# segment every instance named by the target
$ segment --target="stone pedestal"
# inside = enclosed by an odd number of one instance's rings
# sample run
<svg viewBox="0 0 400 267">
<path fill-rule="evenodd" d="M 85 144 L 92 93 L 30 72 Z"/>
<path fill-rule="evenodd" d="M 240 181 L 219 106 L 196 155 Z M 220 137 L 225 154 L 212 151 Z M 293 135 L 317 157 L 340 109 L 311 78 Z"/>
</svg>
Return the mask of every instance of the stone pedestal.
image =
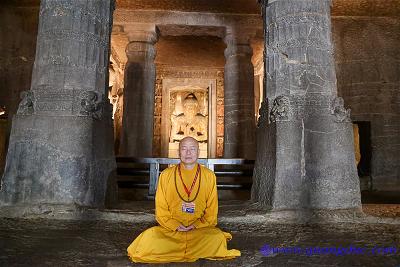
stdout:
<svg viewBox="0 0 400 267">
<path fill-rule="evenodd" d="M 352 125 L 350 119 L 350 111 L 344 108 L 342 99 L 337 97 L 335 69 L 331 36 L 330 0 L 280 0 L 263 2 L 264 24 L 266 30 L 265 43 L 266 98 L 260 111 L 261 116 L 257 136 L 257 155 L 251 199 L 272 210 L 299 209 L 338 209 L 361 208 L 360 191 L 354 155 Z"/>
<path fill-rule="evenodd" d="M 86 206 L 100 207 L 105 204 L 107 184 L 111 179 L 116 166 L 113 151 L 111 109 L 106 97 L 108 72 L 110 32 L 114 4 L 112 0 L 99 0 L 85 1 L 65 0 L 61 1 L 41 0 L 40 15 L 35 64 L 33 71 L 31 89 L 23 93 L 17 113 L 13 119 L 6 164 L 0 192 L 0 201 L 1 205 L 64 204 L 75 204 Z"/>
<path fill-rule="evenodd" d="M 120 155 L 126 156 L 143 157 L 152 157 L 153 128 L 154 112 L 154 96 L 156 72 L 154 61 L 156 53 L 154 45 L 157 40 L 158 36 L 156 29 L 154 25 L 138 25 L 133 29 L 124 29 L 127 33 L 130 42 L 126 48 L 126 52 L 128 59 L 125 70 L 124 97 L 124 111 L 122 127 L 122 137 L 120 149 Z"/>
<path fill-rule="evenodd" d="M 225 103 L 224 110 L 225 121 L 224 126 L 224 158 L 238 158 L 255 159 L 255 131 L 256 133 L 254 106 L 254 68 L 251 61 L 252 49 L 249 44 L 248 38 L 236 36 L 228 31 L 224 40 L 227 45 L 225 52 L 226 61 L 224 75 L 224 99 Z"/>
</svg>

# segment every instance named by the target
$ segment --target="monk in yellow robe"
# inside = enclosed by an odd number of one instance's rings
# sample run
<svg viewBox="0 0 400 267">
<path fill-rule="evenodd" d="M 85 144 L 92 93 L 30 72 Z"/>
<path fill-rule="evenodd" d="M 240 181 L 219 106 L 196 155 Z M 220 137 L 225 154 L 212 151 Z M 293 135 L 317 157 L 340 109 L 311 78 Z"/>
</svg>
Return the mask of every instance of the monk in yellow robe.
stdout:
<svg viewBox="0 0 400 267">
<path fill-rule="evenodd" d="M 217 260 L 230 259 L 240 256 L 240 251 L 233 249 L 227 250 L 227 241 L 232 238 L 231 234 L 221 231 L 217 226 L 218 200 L 215 173 L 197 163 L 199 152 L 198 142 L 193 137 L 186 137 L 179 143 L 179 154 L 181 163 L 168 168 L 161 173 L 158 183 L 155 200 L 155 207 L 156 219 L 160 226 L 149 228 L 140 234 L 127 249 L 130 259 L 135 262 L 152 263 L 181 262 L 192 262 L 202 258 Z"/>
</svg>

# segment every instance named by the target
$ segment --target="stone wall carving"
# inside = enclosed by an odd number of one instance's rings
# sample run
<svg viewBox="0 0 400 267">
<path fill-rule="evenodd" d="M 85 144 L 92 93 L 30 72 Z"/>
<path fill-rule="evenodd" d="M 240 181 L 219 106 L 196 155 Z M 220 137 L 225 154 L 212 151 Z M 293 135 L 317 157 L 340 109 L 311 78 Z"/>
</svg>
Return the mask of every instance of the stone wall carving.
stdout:
<svg viewBox="0 0 400 267">
<path fill-rule="evenodd" d="M 34 105 L 35 101 L 34 94 L 32 91 L 24 91 L 20 93 L 21 100 L 17 112 L 17 114 L 22 115 L 29 115 L 33 114 L 34 110 Z"/>
<path fill-rule="evenodd" d="M 224 95 L 224 72 L 222 71 L 218 71 L 217 74 L 217 140 L 216 157 L 222 158 L 223 157 L 224 147 Z"/>
<path fill-rule="evenodd" d="M 160 76 L 158 68 L 156 73 L 155 92 L 155 101 L 154 116 L 154 120 L 153 125 L 154 123 L 153 145 L 153 155 L 157 157 L 161 157 L 161 128 L 162 106 L 162 79 Z"/>
<path fill-rule="evenodd" d="M 78 105 L 76 100 L 82 91 L 78 89 L 56 89 L 49 86 L 37 86 L 34 90 L 36 102 L 35 105 L 35 114 L 45 114 L 47 115 L 52 114 L 75 115 L 78 111 L 74 113 L 74 105 Z"/>
<path fill-rule="evenodd" d="M 350 113 L 351 112 L 350 109 L 345 109 L 344 105 L 344 101 L 343 98 L 339 97 L 334 97 L 336 98 L 333 98 L 331 106 L 331 113 L 335 118 L 335 122 L 351 122 Z"/>
<path fill-rule="evenodd" d="M 154 124 L 153 151 L 153 156 L 161 156 L 162 152 L 161 143 L 162 143 L 161 130 L 161 123 L 163 104 L 162 94 L 163 88 L 163 79 L 170 78 L 195 79 L 199 78 L 216 79 L 216 101 L 217 105 L 216 110 L 217 123 L 216 146 L 216 157 L 223 157 L 223 140 L 224 136 L 223 132 L 224 116 L 224 70 L 218 68 L 206 70 L 202 69 L 184 69 L 172 67 L 167 67 L 159 65 L 157 67 L 157 75 L 155 89 L 155 101 Z"/>
<path fill-rule="evenodd" d="M 86 92 L 82 92 L 81 97 L 80 105 L 81 105 L 80 115 L 91 116 L 95 119 L 101 119 L 102 115 L 103 107 L 104 102 L 103 95 L 95 91 L 84 91 Z"/>
<path fill-rule="evenodd" d="M 186 12 L 161 11 L 145 10 L 129 10 L 117 9 L 114 16 L 114 20 L 116 24 L 126 25 L 138 23 L 154 23 L 158 25 L 170 25 L 177 24 L 177 22 L 185 22 L 185 25 L 194 26 L 215 26 L 232 27 L 236 28 L 241 27 L 247 27 L 249 31 L 255 31 L 258 29 L 262 29 L 262 22 L 260 16 L 257 14 L 242 15 L 236 14 L 216 14 L 208 13 Z"/>
<path fill-rule="evenodd" d="M 291 113 L 290 101 L 288 97 L 283 95 L 276 97 L 273 102 L 273 105 L 271 109 L 269 119 L 270 117 L 270 122 L 273 123 L 279 121 L 287 121 L 290 119 L 292 112 Z"/>
<path fill-rule="evenodd" d="M 186 136 L 190 136 L 201 142 L 207 142 L 208 138 L 208 91 L 189 92 L 177 92 L 171 93 L 170 98 L 171 129 L 170 136 L 170 143 L 178 142 Z"/>
</svg>

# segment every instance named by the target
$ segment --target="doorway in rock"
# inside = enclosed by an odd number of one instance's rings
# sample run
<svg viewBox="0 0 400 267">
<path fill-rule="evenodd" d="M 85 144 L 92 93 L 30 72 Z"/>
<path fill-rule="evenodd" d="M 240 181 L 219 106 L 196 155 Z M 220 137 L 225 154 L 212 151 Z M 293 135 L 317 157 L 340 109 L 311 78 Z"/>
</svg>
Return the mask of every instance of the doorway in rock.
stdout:
<svg viewBox="0 0 400 267">
<path fill-rule="evenodd" d="M 361 190 L 368 190 L 372 188 L 372 180 L 370 175 L 371 167 L 371 159 L 372 155 L 371 142 L 371 123 L 368 121 L 353 121 L 354 128 L 355 144 L 357 168 L 359 179 L 360 177 Z"/>
<path fill-rule="evenodd" d="M 135 155 L 134 151 L 128 155 L 116 149 L 117 172 L 118 192 L 120 204 L 129 209 L 133 203 L 152 199 L 149 189 L 151 182 L 150 175 L 152 171 L 152 164 L 158 163 L 159 173 L 171 163 L 163 164 L 164 160 L 171 160 L 178 157 L 177 148 L 182 135 L 193 135 L 193 130 L 189 127 L 192 133 L 185 132 L 187 121 L 187 115 L 185 109 L 198 109 L 193 114 L 192 126 L 196 130 L 195 135 L 202 137 L 200 144 L 202 154 L 200 158 L 222 159 L 223 155 L 224 135 L 224 101 L 225 97 L 224 74 L 226 45 L 223 40 L 225 27 L 211 27 L 196 26 L 183 28 L 171 25 L 157 25 L 160 36 L 154 46 L 157 53 L 154 61 L 156 68 L 156 73 L 154 93 L 154 117 L 152 157 L 145 158 Z M 112 53 L 112 68 L 110 68 L 110 83 L 113 87 L 110 99 L 116 106 L 114 112 L 115 142 L 119 144 L 119 134 L 124 126 L 121 119 L 124 115 L 124 107 L 123 102 L 127 100 L 127 105 L 134 105 L 122 94 L 131 88 L 124 83 L 124 76 L 129 74 L 121 69 L 125 63 L 119 63 L 128 40 L 123 41 L 123 34 L 129 34 L 129 28 L 122 31 L 114 32 L 111 39 Z M 230 168 L 221 163 L 215 165 L 215 169 L 220 200 L 249 200 L 254 161 L 249 164 L 235 165 Z M 259 40 L 255 44 L 256 49 L 255 58 L 261 67 L 263 42 Z M 260 90 L 259 86 L 253 90 Z M 131 127 L 130 132 L 136 130 Z"/>
</svg>

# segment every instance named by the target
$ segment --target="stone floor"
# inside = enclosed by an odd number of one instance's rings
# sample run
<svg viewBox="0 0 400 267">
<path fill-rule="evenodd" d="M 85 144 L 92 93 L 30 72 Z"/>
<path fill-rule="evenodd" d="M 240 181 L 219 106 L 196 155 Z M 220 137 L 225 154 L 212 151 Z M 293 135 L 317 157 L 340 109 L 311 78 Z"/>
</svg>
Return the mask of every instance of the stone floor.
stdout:
<svg viewBox="0 0 400 267">
<path fill-rule="evenodd" d="M 376 250 L 377 255 L 369 255 L 374 247 L 386 248 L 393 247 L 400 249 L 400 227 L 396 225 L 363 225 L 357 224 L 307 225 L 272 224 L 260 231 L 237 232 L 233 229 L 224 229 L 231 231 L 234 237 L 228 246 L 242 250 L 242 257 L 233 260 L 218 262 L 203 260 L 189 264 L 172 264 L 169 266 L 400 266 L 400 252 Z M 45 220 L 0 219 L 0 266 L 141 266 L 137 264 L 130 263 L 125 253 L 125 249 L 138 233 L 150 225 L 136 225 L 124 222 L 105 222 L 101 221 L 89 222 Z M 311 257 L 307 248 L 344 247 L 351 246 L 366 248 L 368 255 L 347 255 L 343 256 L 329 255 L 319 255 L 317 251 Z M 259 250 L 267 244 L 273 247 L 299 247 L 305 250 L 304 254 L 273 254 L 265 257 Z"/>
<path fill-rule="evenodd" d="M 229 244 L 229 248 L 236 248 L 242 250 L 242 257 L 232 260 L 215 262 L 206 260 L 202 260 L 192 263 L 171 264 L 167 266 L 400 266 L 400 224 L 347 223 L 323 224 L 291 224 L 283 222 L 273 222 L 265 224 L 261 227 L 248 227 L 240 223 L 226 223 L 232 205 L 221 203 L 221 214 L 223 218 L 220 227 L 233 234 L 233 239 Z M 141 231 L 154 224 L 153 220 L 141 221 L 133 217 L 131 221 L 110 220 L 106 221 L 88 221 L 66 220 L 38 218 L 34 219 L 0 218 L 0 266 L 143 266 L 130 262 L 126 255 L 126 248 L 130 243 Z M 394 217 L 399 215 L 400 205 L 370 205 L 364 205 L 364 212 L 375 215 Z M 357 255 L 355 251 L 350 255 L 336 255 L 332 249 L 330 254 L 316 249 L 321 248 L 347 248 L 351 246 L 366 249 Z M 274 253 L 268 250 L 260 250 L 267 245 L 271 247 L 291 248 L 298 247 L 301 251 L 288 251 L 286 255 L 282 252 Z M 142 212 L 151 212 L 151 202 L 147 202 L 147 207 L 142 203 L 135 208 Z M 163 265 L 144 265 L 148 266 L 165 266 Z M 309 249 L 314 248 L 313 254 Z"/>
</svg>

